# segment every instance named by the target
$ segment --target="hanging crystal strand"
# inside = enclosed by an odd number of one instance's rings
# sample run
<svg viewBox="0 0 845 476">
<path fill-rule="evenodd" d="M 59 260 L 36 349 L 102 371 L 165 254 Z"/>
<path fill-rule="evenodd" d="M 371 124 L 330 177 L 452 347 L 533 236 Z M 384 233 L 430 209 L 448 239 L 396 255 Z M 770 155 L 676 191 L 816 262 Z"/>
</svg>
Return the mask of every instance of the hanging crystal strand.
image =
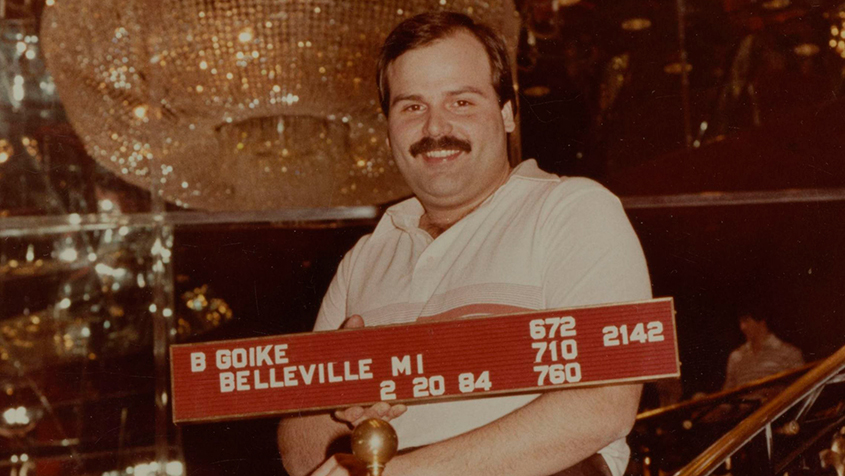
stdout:
<svg viewBox="0 0 845 476">
<path fill-rule="evenodd" d="M 182 464 L 180 429 L 173 425 L 169 410 L 170 383 L 168 357 L 169 346 L 176 334 L 174 311 L 174 291 L 172 261 L 173 237 L 173 226 L 166 223 L 166 204 L 163 187 L 167 179 L 167 152 L 161 149 L 154 151 L 144 148 L 144 159 L 149 166 L 151 182 L 151 212 L 154 218 L 154 224 L 151 230 L 152 246 L 150 251 L 151 265 L 151 283 L 152 303 L 149 309 L 152 318 L 153 334 L 153 353 L 155 370 L 155 459 L 157 463 L 156 475 L 165 476 L 168 464 Z M 144 129 L 143 142 L 148 143 L 164 140 L 161 135 L 165 134 L 164 119 L 160 108 L 151 108 L 148 118 L 150 126 Z M 166 86 L 163 77 L 154 74 L 150 81 L 146 100 L 149 105 L 162 105 Z M 140 18 L 157 17 L 162 14 L 162 6 L 159 1 L 137 0 L 134 6 Z M 152 31 L 144 38 L 145 56 L 156 56 L 165 43 L 159 33 Z"/>
<path fill-rule="evenodd" d="M 153 349 L 155 369 L 155 449 L 158 466 L 158 474 L 164 475 L 166 466 L 174 458 L 181 462 L 181 455 L 171 455 L 171 443 L 177 443 L 179 438 L 179 429 L 172 425 L 168 407 L 170 399 L 169 370 L 167 355 L 169 347 L 176 332 L 174 324 L 173 284 L 172 263 L 173 231 L 171 226 L 164 224 L 164 211 L 159 211 L 161 218 L 153 228 L 154 243 L 151 250 L 152 266 L 152 303 L 149 309 L 152 318 L 153 334 Z M 179 445 L 173 445 L 180 451 Z"/>
</svg>

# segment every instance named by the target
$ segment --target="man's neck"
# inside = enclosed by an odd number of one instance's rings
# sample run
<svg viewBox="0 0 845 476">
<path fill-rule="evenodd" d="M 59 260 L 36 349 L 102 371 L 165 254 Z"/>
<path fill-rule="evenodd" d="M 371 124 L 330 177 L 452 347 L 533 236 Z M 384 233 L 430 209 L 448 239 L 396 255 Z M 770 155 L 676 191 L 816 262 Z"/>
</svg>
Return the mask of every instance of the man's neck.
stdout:
<svg viewBox="0 0 845 476">
<path fill-rule="evenodd" d="M 432 238 L 436 238 L 447 230 L 456 223 L 474 211 L 485 201 L 507 182 L 513 169 L 509 167 L 507 172 L 503 177 L 500 184 L 496 187 L 487 195 L 474 202 L 457 207 L 445 207 L 427 206 L 423 204 L 425 211 L 421 217 L 419 223 L 419 228 L 427 232 Z"/>
<path fill-rule="evenodd" d="M 750 346 L 753 352 L 758 352 L 762 349 L 765 342 L 769 338 L 770 333 L 764 333 L 749 341 Z"/>
<path fill-rule="evenodd" d="M 432 238 L 436 238 L 456 223 L 468 215 L 473 211 L 479 207 L 483 200 L 476 204 L 461 209 L 455 210 L 426 211 L 420 219 L 419 226 L 422 230 L 426 231 Z"/>
</svg>

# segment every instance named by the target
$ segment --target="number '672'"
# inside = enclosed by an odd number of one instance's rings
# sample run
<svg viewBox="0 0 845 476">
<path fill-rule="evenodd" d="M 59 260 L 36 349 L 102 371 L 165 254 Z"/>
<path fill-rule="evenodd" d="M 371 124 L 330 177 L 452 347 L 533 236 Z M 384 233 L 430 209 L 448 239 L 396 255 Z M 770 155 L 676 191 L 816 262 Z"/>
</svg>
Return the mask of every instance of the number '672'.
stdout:
<svg viewBox="0 0 845 476">
<path fill-rule="evenodd" d="M 562 317 L 550 317 L 542 319 L 534 319 L 529 322 L 530 337 L 535 340 L 541 339 L 561 337 L 572 337 L 576 335 L 575 327 L 576 323 L 574 317 L 570 316 Z"/>
</svg>

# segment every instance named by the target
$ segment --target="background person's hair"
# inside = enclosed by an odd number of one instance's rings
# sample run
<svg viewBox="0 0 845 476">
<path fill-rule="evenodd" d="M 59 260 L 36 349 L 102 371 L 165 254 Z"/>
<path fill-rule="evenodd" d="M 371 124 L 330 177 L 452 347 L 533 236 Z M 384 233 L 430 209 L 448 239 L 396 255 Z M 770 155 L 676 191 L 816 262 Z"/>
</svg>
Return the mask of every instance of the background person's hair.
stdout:
<svg viewBox="0 0 845 476">
<path fill-rule="evenodd" d="M 397 58 L 407 51 L 419 48 L 462 31 L 472 34 L 485 48 L 491 67 L 493 88 L 497 92 L 500 108 L 510 101 L 515 117 L 517 113 L 517 108 L 512 71 L 504 38 L 488 26 L 476 22 L 467 15 L 454 12 L 429 12 L 417 15 L 400 23 L 388 36 L 382 48 L 377 67 L 377 81 L 380 104 L 385 116 L 389 114 L 390 100 L 390 88 L 386 72 L 388 66 Z"/>
<path fill-rule="evenodd" d="M 748 320 L 752 320 L 756 322 L 767 322 L 766 318 L 763 314 L 755 312 L 746 312 L 748 311 L 739 313 L 737 317 L 738 321 Z"/>
</svg>

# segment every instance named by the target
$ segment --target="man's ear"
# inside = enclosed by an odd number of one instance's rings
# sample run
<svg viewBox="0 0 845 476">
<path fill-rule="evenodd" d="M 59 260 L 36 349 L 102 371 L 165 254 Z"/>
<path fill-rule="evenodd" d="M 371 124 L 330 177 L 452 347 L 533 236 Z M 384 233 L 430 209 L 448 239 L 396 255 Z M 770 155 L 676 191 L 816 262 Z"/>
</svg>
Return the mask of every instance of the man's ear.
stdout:
<svg viewBox="0 0 845 476">
<path fill-rule="evenodd" d="M 502 118 L 505 130 L 508 134 L 514 131 L 516 127 L 513 111 L 512 103 L 509 99 L 501 109 Z"/>
</svg>

